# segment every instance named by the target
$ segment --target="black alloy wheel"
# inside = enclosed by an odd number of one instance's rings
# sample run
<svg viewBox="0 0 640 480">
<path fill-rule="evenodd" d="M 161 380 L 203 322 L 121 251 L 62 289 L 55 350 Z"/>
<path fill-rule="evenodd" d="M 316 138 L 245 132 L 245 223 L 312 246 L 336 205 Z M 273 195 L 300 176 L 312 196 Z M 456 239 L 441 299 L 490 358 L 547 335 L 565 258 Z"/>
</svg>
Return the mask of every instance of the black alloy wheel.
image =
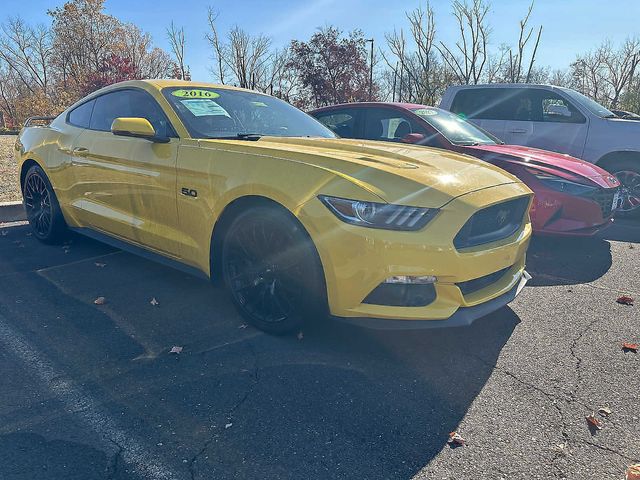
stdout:
<svg viewBox="0 0 640 480">
<path fill-rule="evenodd" d="M 296 219 L 286 212 L 277 208 L 260 206 L 246 211 L 236 217 L 227 230 L 223 244 L 222 270 L 224 281 L 236 306 L 244 317 L 256 327 L 270 333 L 283 334 L 301 326 L 306 321 L 326 313 L 325 286 L 319 259 L 313 243 Z"/>
<path fill-rule="evenodd" d="M 47 177 L 41 167 L 37 166 L 33 166 L 28 170 L 23 187 L 23 199 L 27 218 L 35 236 L 40 240 L 46 243 L 55 243 L 61 240 L 66 229 L 66 225 L 55 194 Z"/>
</svg>

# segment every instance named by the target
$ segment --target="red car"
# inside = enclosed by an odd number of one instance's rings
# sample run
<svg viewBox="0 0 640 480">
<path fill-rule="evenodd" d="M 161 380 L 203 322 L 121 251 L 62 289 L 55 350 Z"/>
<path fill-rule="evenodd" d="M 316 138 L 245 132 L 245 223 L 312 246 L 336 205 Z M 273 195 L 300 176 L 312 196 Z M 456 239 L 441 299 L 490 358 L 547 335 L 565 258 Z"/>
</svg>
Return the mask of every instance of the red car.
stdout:
<svg viewBox="0 0 640 480">
<path fill-rule="evenodd" d="M 498 166 L 516 176 L 532 189 L 535 195 L 531 211 L 533 229 L 536 234 L 590 236 L 611 224 L 613 212 L 621 202 L 619 191 L 620 183 L 612 174 L 595 165 L 570 156 L 532 148 L 505 144 L 485 131 L 450 112 L 425 105 L 401 103 L 354 103 L 331 106 L 315 110 L 309 113 L 341 137 L 358 139 L 377 140 L 422 145 L 450 150 L 476 157 Z"/>
</svg>

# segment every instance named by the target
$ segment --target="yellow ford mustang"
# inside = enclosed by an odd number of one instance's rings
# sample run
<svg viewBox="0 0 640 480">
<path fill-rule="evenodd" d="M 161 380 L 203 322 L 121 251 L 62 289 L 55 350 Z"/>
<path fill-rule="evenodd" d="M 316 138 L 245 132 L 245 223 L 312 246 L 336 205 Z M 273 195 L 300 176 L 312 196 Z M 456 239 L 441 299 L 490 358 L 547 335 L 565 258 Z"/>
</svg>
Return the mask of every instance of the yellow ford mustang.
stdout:
<svg viewBox="0 0 640 480">
<path fill-rule="evenodd" d="M 45 242 L 56 242 L 69 229 L 213 279 L 221 277 L 239 311 L 255 326 L 275 334 L 289 331 L 311 316 L 327 314 L 370 325 L 423 327 L 465 325 L 513 300 L 529 277 L 524 270 L 525 254 L 531 232 L 528 211 L 532 193 L 518 179 L 487 163 L 449 152 L 406 145 L 338 139 L 317 121 L 284 102 L 267 95 L 225 86 L 169 80 L 123 82 L 97 91 L 70 107 L 46 126 L 26 126 L 15 145 L 25 206 L 35 236 Z"/>
</svg>

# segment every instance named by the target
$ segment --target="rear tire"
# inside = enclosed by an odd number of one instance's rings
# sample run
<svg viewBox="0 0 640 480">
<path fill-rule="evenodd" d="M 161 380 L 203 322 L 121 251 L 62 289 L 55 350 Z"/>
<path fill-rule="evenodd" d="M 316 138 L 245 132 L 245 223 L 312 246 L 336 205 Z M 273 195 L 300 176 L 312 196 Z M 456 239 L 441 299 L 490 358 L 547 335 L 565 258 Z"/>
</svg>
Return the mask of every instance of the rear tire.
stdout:
<svg viewBox="0 0 640 480">
<path fill-rule="evenodd" d="M 617 217 L 640 219 L 640 161 L 636 161 L 625 159 L 616 161 L 609 166 L 608 170 L 618 178 L 622 185 L 623 197 L 623 205 L 617 212 Z"/>
<path fill-rule="evenodd" d="M 36 238 L 44 243 L 51 244 L 59 243 L 63 241 L 67 232 L 67 226 L 65 221 L 56 196 L 51 184 L 44 171 L 39 165 L 34 165 L 28 171 L 25 177 L 23 188 L 23 199 L 28 221 Z"/>
<path fill-rule="evenodd" d="M 222 277 L 235 305 L 246 320 L 257 328 L 272 334 L 283 334 L 298 328 L 309 320 L 326 315 L 326 292 L 323 272 L 315 246 L 299 222 L 287 212 L 275 207 L 259 206 L 244 211 L 233 219 L 225 234 L 222 251 Z"/>
</svg>

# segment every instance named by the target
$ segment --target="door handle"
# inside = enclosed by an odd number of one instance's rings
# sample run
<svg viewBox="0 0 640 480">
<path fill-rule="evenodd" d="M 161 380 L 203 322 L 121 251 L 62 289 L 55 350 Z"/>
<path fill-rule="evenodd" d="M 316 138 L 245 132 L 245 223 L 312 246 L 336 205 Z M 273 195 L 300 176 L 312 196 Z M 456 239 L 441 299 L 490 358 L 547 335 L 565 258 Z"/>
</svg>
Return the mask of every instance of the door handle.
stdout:
<svg viewBox="0 0 640 480">
<path fill-rule="evenodd" d="M 77 147 L 72 150 L 72 156 L 81 157 L 86 157 L 89 152 L 88 148 L 82 147 Z"/>
<path fill-rule="evenodd" d="M 526 133 L 528 132 L 524 129 L 514 129 L 510 130 L 510 133 Z"/>
</svg>

